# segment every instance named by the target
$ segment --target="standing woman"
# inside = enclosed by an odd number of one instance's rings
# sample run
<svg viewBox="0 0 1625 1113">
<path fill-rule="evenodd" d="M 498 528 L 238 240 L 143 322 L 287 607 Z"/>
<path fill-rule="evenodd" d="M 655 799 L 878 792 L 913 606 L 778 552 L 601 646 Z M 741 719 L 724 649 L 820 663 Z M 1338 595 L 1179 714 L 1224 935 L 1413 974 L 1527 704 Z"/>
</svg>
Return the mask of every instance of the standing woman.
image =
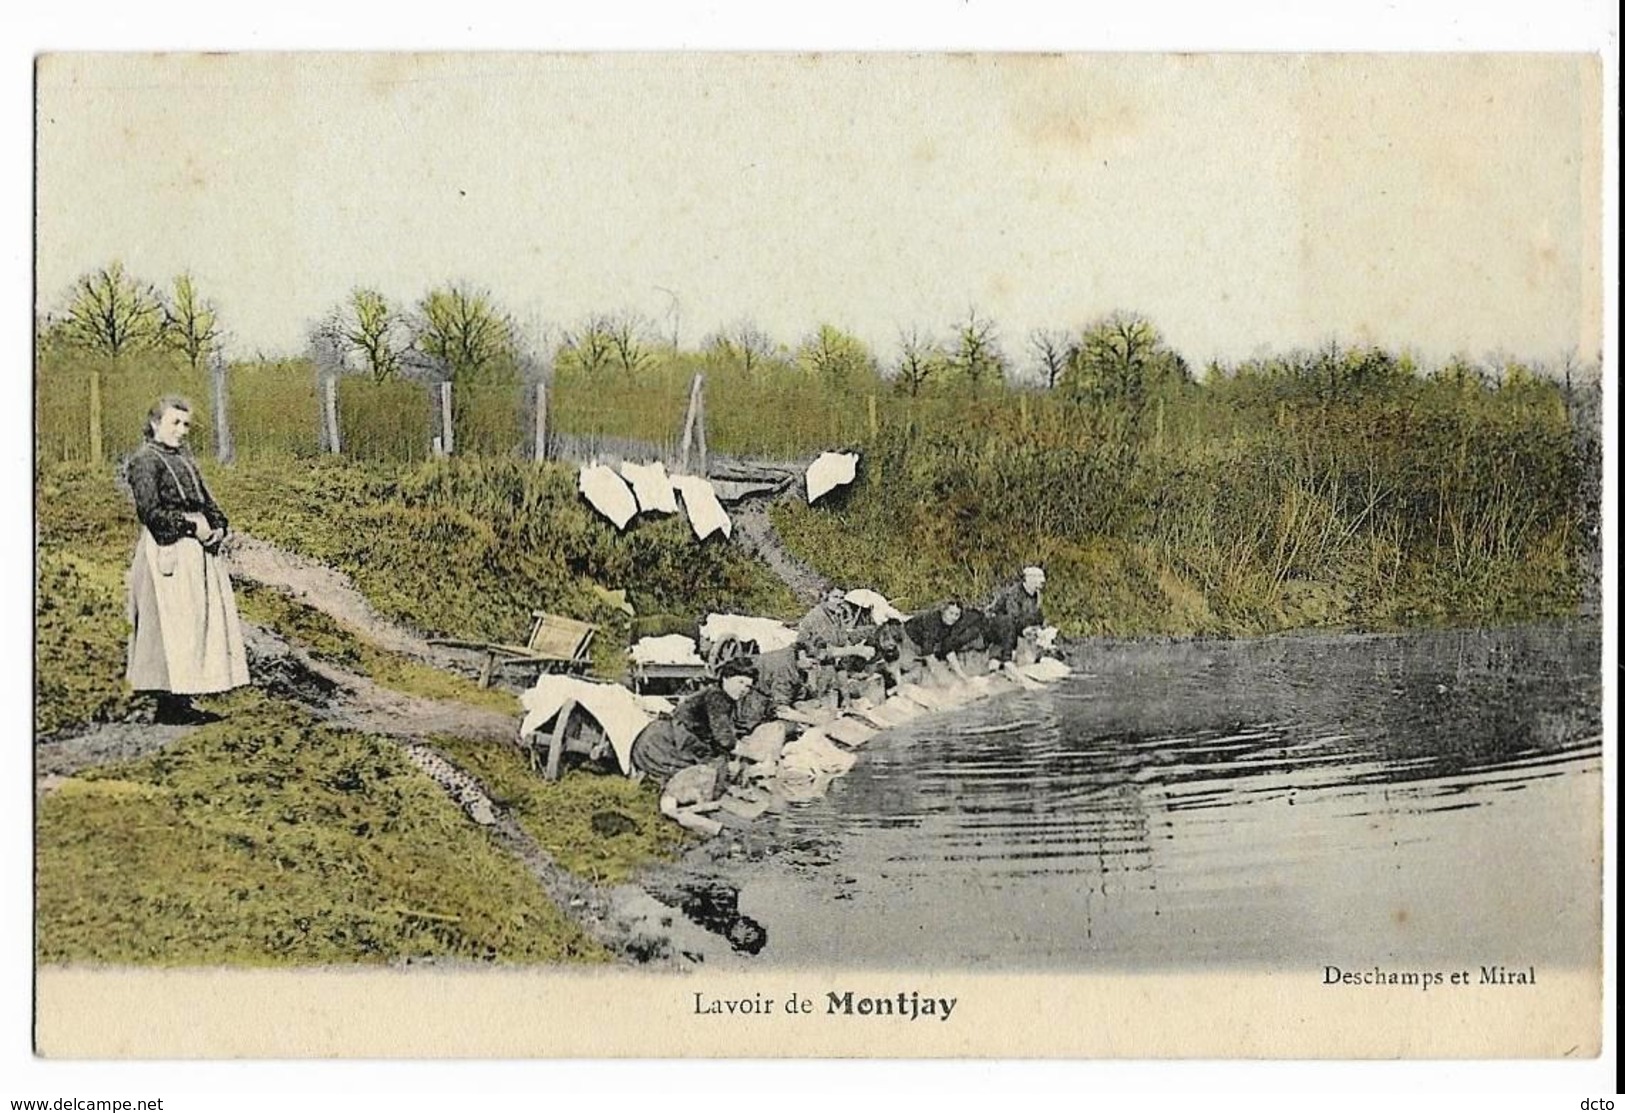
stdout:
<svg viewBox="0 0 1625 1113">
<path fill-rule="evenodd" d="M 209 492 L 190 453 L 183 449 L 193 421 L 189 401 L 166 395 L 148 413 L 143 445 L 128 460 L 127 477 L 142 529 L 131 568 L 129 584 L 129 617 L 133 627 L 129 644 L 127 678 L 134 691 L 156 693 L 159 722 L 180 723 L 209 721 L 212 717 L 192 708 L 190 696 L 219 692 L 250 683 L 239 617 L 228 577 L 217 554 L 227 531 L 227 519 Z"/>
</svg>

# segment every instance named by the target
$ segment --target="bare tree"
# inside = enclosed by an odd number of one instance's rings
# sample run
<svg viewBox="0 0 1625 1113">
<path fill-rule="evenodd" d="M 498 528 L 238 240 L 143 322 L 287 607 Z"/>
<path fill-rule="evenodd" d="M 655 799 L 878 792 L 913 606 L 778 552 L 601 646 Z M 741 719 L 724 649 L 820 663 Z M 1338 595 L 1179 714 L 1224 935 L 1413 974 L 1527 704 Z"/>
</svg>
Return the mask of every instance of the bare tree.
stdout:
<svg viewBox="0 0 1625 1113">
<path fill-rule="evenodd" d="M 1160 336 L 1151 321 L 1134 313 L 1116 312 L 1090 325 L 1068 350 L 1061 381 L 1071 395 L 1079 399 L 1089 398 L 1098 402 L 1113 401 L 1138 406 L 1144 398 L 1148 366 L 1161 344 Z"/>
<path fill-rule="evenodd" d="M 376 290 L 358 287 L 352 291 L 342 306 L 334 313 L 329 329 L 335 340 L 346 350 L 360 354 L 373 380 L 380 383 L 394 379 L 400 373 L 406 341 L 404 336 L 405 324 L 383 295 Z"/>
<path fill-rule="evenodd" d="M 636 371 L 648 361 L 649 355 L 644 345 L 647 323 L 641 315 L 631 310 L 624 310 L 609 318 L 607 322 L 608 343 L 615 358 L 626 372 Z"/>
<path fill-rule="evenodd" d="M 704 349 L 719 358 L 734 363 L 748 375 L 773 354 L 776 346 L 771 337 L 752 320 L 746 317 L 713 333 L 704 342 Z"/>
<path fill-rule="evenodd" d="M 108 266 L 80 277 L 75 284 L 69 298 L 64 331 L 65 338 L 72 344 L 114 357 L 157 343 L 163 318 L 159 294 L 153 286 L 128 274 L 116 259 Z"/>
<path fill-rule="evenodd" d="M 1032 331 L 1029 336 L 1029 345 L 1037 356 L 1046 389 L 1054 390 L 1067 365 L 1067 353 L 1073 345 L 1072 337 L 1067 331 L 1039 328 Z"/>
<path fill-rule="evenodd" d="M 894 381 L 896 389 L 916 397 L 927 380 L 943 366 L 945 356 L 937 340 L 928 334 L 923 334 L 916 325 L 899 332 L 899 351 L 895 366 Z"/>
<path fill-rule="evenodd" d="M 855 376 L 874 370 L 874 361 L 866 346 L 858 339 L 828 324 L 822 324 L 803 341 L 797 353 L 798 359 L 810 370 L 821 377 L 838 384 L 847 382 Z"/>
<path fill-rule="evenodd" d="M 514 328 L 508 317 L 498 309 L 487 291 L 455 283 L 429 292 L 419 304 L 416 325 L 416 346 L 445 367 L 454 378 L 477 376 L 501 357 L 514 354 Z"/>
<path fill-rule="evenodd" d="M 199 296 L 190 273 L 184 272 L 175 278 L 171 296 L 160 303 L 161 316 L 160 339 L 167 346 L 184 354 L 195 371 L 206 356 L 214 349 L 220 338 L 217 309 L 213 303 Z"/>
<path fill-rule="evenodd" d="M 954 350 L 950 359 L 950 366 L 976 391 L 984 381 L 1003 379 L 1006 362 L 998 347 L 996 329 L 991 319 L 981 316 L 973 306 L 969 309 L 965 318 L 954 325 Z"/>
<path fill-rule="evenodd" d="M 578 366 L 587 373 L 594 373 L 608 362 L 612 349 L 610 337 L 611 324 L 607 316 L 600 314 L 591 314 L 577 325 L 565 330 L 562 337 L 562 349 L 570 354 Z"/>
</svg>

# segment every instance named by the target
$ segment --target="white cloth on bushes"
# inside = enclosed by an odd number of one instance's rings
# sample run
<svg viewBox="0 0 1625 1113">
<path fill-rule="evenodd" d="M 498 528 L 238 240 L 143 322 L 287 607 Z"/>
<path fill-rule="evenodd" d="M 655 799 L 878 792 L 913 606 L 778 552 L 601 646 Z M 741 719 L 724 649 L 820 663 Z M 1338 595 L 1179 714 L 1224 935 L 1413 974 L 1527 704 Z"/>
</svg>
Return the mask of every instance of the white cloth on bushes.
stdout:
<svg viewBox="0 0 1625 1113">
<path fill-rule="evenodd" d="M 631 486 L 641 511 L 674 514 L 679 510 L 674 489 L 663 462 L 657 461 L 646 466 L 623 461 L 620 470 L 622 476 Z"/>
<path fill-rule="evenodd" d="M 808 504 L 812 504 L 833 489 L 851 483 L 855 477 L 859 456 L 855 453 L 833 453 L 827 452 L 820 455 L 808 468 L 805 474 Z"/>
<path fill-rule="evenodd" d="M 671 483 L 681 495 L 684 508 L 696 537 L 702 540 L 719 530 L 726 537 L 731 537 L 732 524 L 731 519 L 720 503 L 711 484 L 704 478 L 693 476 L 672 476 Z"/>
<path fill-rule="evenodd" d="M 627 524 L 638 512 L 637 501 L 628 486 L 614 470 L 605 465 L 589 465 L 581 469 L 578 482 L 579 490 L 593 507 L 620 530 L 624 530 Z"/>
</svg>

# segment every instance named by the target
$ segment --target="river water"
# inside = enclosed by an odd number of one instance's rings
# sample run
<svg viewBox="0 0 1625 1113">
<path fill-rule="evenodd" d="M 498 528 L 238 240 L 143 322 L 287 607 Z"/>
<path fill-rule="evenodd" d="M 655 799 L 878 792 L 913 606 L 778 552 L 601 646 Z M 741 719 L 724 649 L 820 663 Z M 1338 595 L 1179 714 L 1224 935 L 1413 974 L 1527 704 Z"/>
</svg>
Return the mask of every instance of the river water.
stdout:
<svg viewBox="0 0 1625 1113">
<path fill-rule="evenodd" d="M 1226 642 L 1090 645 L 1079 651 L 1075 676 L 1045 692 L 1007 696 L 878 736 L 823 800 L 792 807 L 776 819 L 780 853 L 724 866 L 743 913 L 764 926 L 768 941 L 751 963 L 1075 969 L 1342 964 L 1593 965 L 1600 960 L 1601 763 L 1599 628 L 1591 624 L 1380 636 L 1297 636 Z"/>
</svg>

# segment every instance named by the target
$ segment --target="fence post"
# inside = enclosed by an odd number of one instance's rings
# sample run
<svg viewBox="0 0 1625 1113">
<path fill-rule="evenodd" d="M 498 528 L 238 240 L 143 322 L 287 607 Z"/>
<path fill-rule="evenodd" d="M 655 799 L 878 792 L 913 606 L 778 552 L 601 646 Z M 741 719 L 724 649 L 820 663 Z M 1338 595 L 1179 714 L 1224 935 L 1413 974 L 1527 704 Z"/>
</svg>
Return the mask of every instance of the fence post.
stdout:
<svg viewBox="0 0 1625 1113">
<path fill-rule="evenodd" d="M 708 449 L 706 433 L 706 420 L 703 388 L 697 391 L 696 432 L 699 460 L 699 474 L 703 476 L 708 472 Z"/>
<path fill-rule="evenodd" d="M 1030 429 L 1029 400 L 1026 393 L 1019 394 L 1019 401 L 1021 428 L 1025 432 Z"/>
<path fill-rule="evenodd" d="M 340 437 L 336 391 L 336 375 L 331 373 L 324 378 L 323 389 L 324 412 L 329 450 L 334 454 L 341 454 L 342 448 Z"/>
<path fill-rule="evenodd" d="M 874 393 L 870 393 L 867 398 L 867 411 L 869 432 L 871 439 L 878 437 L 878 422 L 876 397 Z"/>
<path fill-rule="evenodd" d="M 534 439 L 534 461 L 540 463 L 546 459 L 547 391 L 546 382 L 538 381 L 536 385 Z"/>
<path fill-rule="evenodd" d="M 681 474 L 689 474 L 690 451 L 693 445 L 701 389 L 702 377 L 701 373 L 696 373 L 692 381 L 681 442 L 679 470 Z"/>
<path fill-rule="evenodd" d="M 89 445 L 92 462 L 99 464 L 103 458 L 101 383 L 100 368 L 94 367 L 90 370 L 89 391 Z"/>
<path fill-rule="evenodd" d="M 229 401 L 226 364 L 218 351 L 211 354 L 211 370 L 216 440 L 216 456 L 219 463 L 230 464 L 234 459 L 234 443 L 231 432 L 228 413 Z"/>
<path fill-rule="evenodd" d="M 455 449 L 452 390 L 452 383 L 448 380 L 440 384 L 442 424 L 442 442 L 444 454 L 448 456 L 453 454 Z"/>
</svg>

